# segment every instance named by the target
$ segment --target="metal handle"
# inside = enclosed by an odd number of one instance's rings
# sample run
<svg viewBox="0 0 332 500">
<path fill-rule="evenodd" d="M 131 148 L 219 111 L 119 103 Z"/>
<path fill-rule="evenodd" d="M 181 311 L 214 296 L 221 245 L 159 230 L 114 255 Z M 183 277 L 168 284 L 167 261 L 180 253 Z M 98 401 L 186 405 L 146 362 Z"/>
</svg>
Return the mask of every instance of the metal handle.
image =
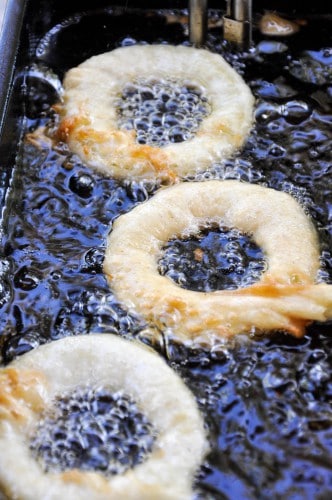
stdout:
<svg viewBox="0 0 332 500">
<path fill-rule="evenodd" d="M 251 42 L 252 20 L 252 0 L 227 0 L 227 10 L 226 14 L 223 18 L 224 30 L 224 38 L 229 41 L 245 48 L 249 46 Z M 201 46 L 205 42 L 207 27 L 207 0 L 189 0 L 189 34 L 190 42 L 197 46 Z"/>
<path fill-rule="evenodd" d="M 205 41 L 206 37 L 207 23 L 207 0 L 189 0 L 189 30 L 190 42 L 197 46 L 202 45 Z"/>
<path fill-rule="evenodd" d="M 227 16 L 228 16 L 235 20 L 243 22 L 251 22 L 252 12 L 252 0 L 227 0 Z"/>
<path fill-rule="evenodd" d="M 224 31 L 224 38 L 228 41 L 236 44 L 244 48 L 248 47 L 251 43 L 252 35 L 252 0 L 227 0 L 227 14 L 223 17 Z"/>
</svg>

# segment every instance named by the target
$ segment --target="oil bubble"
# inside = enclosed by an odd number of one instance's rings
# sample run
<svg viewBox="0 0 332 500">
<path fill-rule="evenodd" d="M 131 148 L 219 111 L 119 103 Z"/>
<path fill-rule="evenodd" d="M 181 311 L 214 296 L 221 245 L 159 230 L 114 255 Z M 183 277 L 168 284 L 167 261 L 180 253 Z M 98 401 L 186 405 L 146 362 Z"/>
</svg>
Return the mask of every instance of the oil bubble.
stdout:
<svg viewBox="0 0 332 500">
<path fill-rule="evenodd" d="M 276 54 L 285 52 L 288 50 L 288 46 L 285 44 L 280 42 L 274 41 L 263 41 L 258 44 L 257 49 L 259 53 L 266 54 Z"/>
<path fill-rule="evenodd" d="M 85 199 L 91 197 L 93 193 L 94 185 L 94 181 L 91 176 L 86 174 L 78 175 L 75 174 L 70 178 L 69 183 L 69 188 L 76 194 L 80 197 Z"/>
<path fill-rule="evenodd" d="M 25 291 L 29 291 L 37 287 L 39 283 L 40 279 L 40 275 L 37 270 L 27 267 L 29 266 L 24 266 L 14 275 L 14 283 L 15 287 L 19 288 Z"/>
<path fill-rule="evenodd" d="M 304 101 L 296 100 L 289 100 L 287 103 L 281 106 L 281 114 L 286 120 L 288 122 L 295 125 L 301 123 L 309 117 L 311 113 L 311 109 L 308 103 Z"/>
</svg>

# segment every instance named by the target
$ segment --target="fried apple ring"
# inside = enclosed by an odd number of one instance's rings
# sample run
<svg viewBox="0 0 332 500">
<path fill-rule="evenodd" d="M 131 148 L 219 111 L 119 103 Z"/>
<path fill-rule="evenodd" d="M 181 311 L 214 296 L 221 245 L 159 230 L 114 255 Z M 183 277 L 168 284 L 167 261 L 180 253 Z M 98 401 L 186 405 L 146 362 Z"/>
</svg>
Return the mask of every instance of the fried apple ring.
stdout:
<svg viewBox="0 0 332 500">
<path fill-rule="evenodd" d="M 209 343 L 216 339 L 257 330 L 284 330 L 298 337 L 304 334 L 304 328 L 312 320 L 322 321 L 332 317 L 332 286 L 325 284 L 315 284 L 319 263 L 319 255 L 317 237 L 313 225 L 300 206 L 290 195 L 260 186 L 234 181 L 214 181 L 184 183 L 161 190 L 152 198 L 116 220 L 108 239 L 104 264 L 104 271 L 115 294 L 128 308 L 134 310 L 161 329 L 172 334 L 177 341 L 193 341 Z M 257 245 L 263 250 L 268 268 L 262 275 L 260 281 L 250 286 L 230 291 L 224 290 L 205 293 L 182 289 L 169 278 L 158 273 L 158 262 L 164 244 L 172 238 L 197 234 L 202 228 L 213 224 L 237 229 L 252 236 Z"/>
<path fill-rule="evenodd" d="M 11 499 L 38 500 L 58 500 L 64 498 L 69 500 L 144 499 L 157 499 L 191 498 L 193 476 L 207 449 L 206 439 L 202 420 L 193 397 L 181 380 L 153 351 L 140 344 L 127 341 L 113 335 L 91 335 L 67 338 L 45 345 L 20 357 L 9 366 L 0 370 L 0 487 Z M 114 391 L 123 390 L 132 397 L 156 428 L 157 434 L 151 453 L 144 462 L 120 475 L 108 477 L 96 472 L 74 469 L 61 472 L 45 472 L 40 464 L 32 455 L 29 448 L 30 436 L 45 410 L 51 408 L 57 396 L 72 392 L 78 387 L 92 387 L 98 385 Z"/>
<path fill-rule="evenodd" d="M 85 163 L 107 175 L 123 179 L 156 179 L 169 182 L 207 168 L 214 161 L 229 157 L 234 150 L 242 145 L 251 127 L 253 119 L 253 97 L 248 87 L 237 73 L 221 56 L 202 49 L 197 49 L 183 46 L 145 45 L 120 48 L 110 52 L 92 57 L 67 73 L 64 80 L 64 96 L 63 105 L 56 107 L 62 116 L 58 132 L 60 139 L 67 141 L 71 150 L 80 156 Z M 169 144 L 161 147 L 137 143 L 134 130 L 119 129 L 118 103 L 125 86 L 130 83 L 145 80 L 177 83 L 181 85 L 192 85 L 204 90 L 212 113 L 203 119 L 194 137 L 183 142 Z"/>
</svg>

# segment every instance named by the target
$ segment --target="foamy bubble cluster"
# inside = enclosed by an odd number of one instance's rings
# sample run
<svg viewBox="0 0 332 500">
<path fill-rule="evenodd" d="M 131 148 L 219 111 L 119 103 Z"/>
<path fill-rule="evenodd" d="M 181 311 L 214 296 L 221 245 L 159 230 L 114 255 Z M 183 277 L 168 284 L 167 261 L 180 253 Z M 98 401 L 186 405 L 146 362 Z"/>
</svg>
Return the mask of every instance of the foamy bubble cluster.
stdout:
<svg viewBox="0 0 332 500">
<path fill-rule="evenodd" d="M 155 438 L 152 425 L 148 420 L 138 409 L 135 403 L 127 396 L 120 392 L 113 394 L 107 389 L 80 389 L 58 400 L 51 413 L 46 414 L 39 424 L 31 440 L 30 447 L 35 458 L 40 461 L 44 470 L 53 472 L 71 469 L 92 470 L 101 472 L 106 475 L 121 474 L 144 460 L 145 456 L 150 452 Z"/>
<path fill-rule="evenodd" d="M 169 277 L 183 288 L 204 292 L 226 289 L 233 289 L 250 286 L 261 278 L 261 274 L 266 270 L 266 264 L 263 253 L 250 237 L 233 228 L 211 228 L 202 231 L 199 236 L 186 239 L 176 239 L 169 241 L 165 247 L 162 257 L 159 262 L 159 270 L 161 274 Z"/>
<path fill-rule="evenodd" d="M 165 80 L 149 80 L 129 83 L 124 87 L 122 95 L 118 102 L 119 128 L 129 130 L 135 130 L 137 143 L 157 146 L 161 147 L 171 143 L 179 143 L 193 138 L 204 118 L 210 114 L 210 107 L 207 99 L 202 89 L 187 82 L 182 83 Z"/>
</svg>

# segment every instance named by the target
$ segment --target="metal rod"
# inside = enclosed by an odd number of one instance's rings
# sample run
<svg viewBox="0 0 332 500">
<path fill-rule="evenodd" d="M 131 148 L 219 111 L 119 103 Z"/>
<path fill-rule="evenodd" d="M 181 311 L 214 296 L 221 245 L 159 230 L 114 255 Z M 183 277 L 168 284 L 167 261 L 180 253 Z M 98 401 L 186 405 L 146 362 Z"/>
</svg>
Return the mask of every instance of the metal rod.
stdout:
<svg viewBox="0 0 332 500">
<path fill-rule="evenodd" d="M 189 32 L 190 42 L 197 46 L 202 45 L 205 41 L 206 37 L 207 23 L 207 0 L 189 0 Z"/>
<path fill-rule="evenodd" d="M 252 10 L 252 0 L 233 0 L 229 3 L 233 3 L 234 19 L 243 22 L 251 22 Z"/>
</svg>

